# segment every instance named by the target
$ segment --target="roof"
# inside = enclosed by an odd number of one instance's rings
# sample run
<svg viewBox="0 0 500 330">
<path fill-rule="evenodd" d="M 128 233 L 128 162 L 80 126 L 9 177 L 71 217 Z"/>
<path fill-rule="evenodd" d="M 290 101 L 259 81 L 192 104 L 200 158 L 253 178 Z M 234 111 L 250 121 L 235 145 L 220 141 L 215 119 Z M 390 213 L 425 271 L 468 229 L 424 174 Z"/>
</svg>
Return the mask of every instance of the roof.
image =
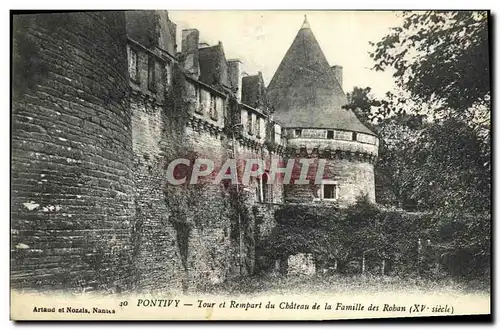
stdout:
<svg viewBox="0 0 500 330">
<path fill-rule="evenodd" d="M 285 127 L 324 128 L 355 131 L 375 135 L 372 131 L 362 124 L 351 110 L 342 109 L 348 102 L 340 84 L 335 77 L 326 58 L 309 25 L 306 18 L 302 26 L 280 64 L 268 87 L 268 97 L 275 110 L 273 117 Z"/>
<path fill-rule="evenodd" d="M 246 76 L 242 78 L 242 94 L 241 99 L 242 103 L 257 109 L 261 109 L 265 112 L 268 112 L 269 106 L 267 97 L 267 93 L 261 71 L 256 75 Z"/>
<path fill-rule="evenodd" d="M 171 56 L 174 56 L 176 52 L 176 24 L 169 19 L 168 11 L 164 10 L 131 10 L 129 11 L 125 11 L 126 21 L 126 28 L 127 36 L 146 48 L 152 48 L 157 47 Z"/>
<path fill-rule="evenodd" d="M 209 85 L 214 86 L 229 86 L 228 72 L 227 63 L 222 45 L 221 43 L 214 46 L 199 48 L 199 55 L 200 75 L 199 80 Z"/>
</svg>

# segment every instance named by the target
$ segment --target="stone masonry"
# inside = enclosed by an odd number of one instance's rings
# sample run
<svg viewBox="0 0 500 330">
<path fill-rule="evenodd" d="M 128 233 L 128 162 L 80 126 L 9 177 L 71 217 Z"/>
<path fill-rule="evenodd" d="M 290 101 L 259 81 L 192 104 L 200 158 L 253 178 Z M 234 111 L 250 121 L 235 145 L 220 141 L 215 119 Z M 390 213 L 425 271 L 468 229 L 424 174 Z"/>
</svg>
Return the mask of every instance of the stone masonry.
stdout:
<svg viewBox="0 0 500 330">
<path fill-rule="evenodd" d="M 311 203 L 322 201 L 328 192 L 323 186 L 286 186 L 279 180 L 269 182 L 269 169 L 273 159 L 282 163 L 300 155 L 328 160 L 324 177 L 338 185 L 336 201 L 346 205 L 365 192 L 375 200 L 373 166 L 377 153 L 377 139 L 360 126 L 318 128 L 308 137 L 306 123 L 292 124 L 275 116 L 275 104 L 283 104 L 270 98 L 261 74 L 248 75 L 238 59 L 226 59 L 222 43 L 210 46 L 199 44 L 200 33 L 197 29 L 182 30 L 182 45 L 177 45 L 177 28 L 165 11 L 108 12 L 18 15 L 13 20 L 13 55 L 11 249 L 11 282 L 13 288 L 38 290 L 175 292 L 195 290 L 236 277 L 250 275 L 260 268 L 258 246 L 275 227 L 274 210 L 284 203 Z M 266 173 L 246 184 L 212 184 L 202 180 L 195 185 L 172 185 L 167 182 L 166 171 L 171 161 L 178 158 L 212 160 L 217 171 L 229 159 L 238 159 L 238 173 L 243 171 L 243 159 L 262 159 Z M 335 78 L 328 67 L 327 79 L 341 79 L 341 67 L 336 66 Z M 338 131 L 354 131 L 354 140 L 348 140 Z"/>
<path fill-rule="evenodd" d="M 57 289 L 126 288 L 131 282 L 131 230 L 134 220 L 132 164 L 132 132 L 127 69 L 125 18 L 123 13 L 109 12 L 101 13 L 80 13 L 24 15 L 14 17 L 14 89 L 12 109 L 12 123 L 11 280 L 13 287 L 29 287 Z"/>
</svg>

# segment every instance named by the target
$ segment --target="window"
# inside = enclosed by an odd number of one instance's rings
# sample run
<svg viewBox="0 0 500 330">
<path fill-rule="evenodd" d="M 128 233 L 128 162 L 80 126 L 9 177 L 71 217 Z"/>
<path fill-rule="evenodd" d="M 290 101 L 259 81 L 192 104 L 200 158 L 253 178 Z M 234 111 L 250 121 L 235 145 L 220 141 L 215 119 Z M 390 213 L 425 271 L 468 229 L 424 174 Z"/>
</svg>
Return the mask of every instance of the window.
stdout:
<svg viewBox="0 0 500 330">
<path fill-rule="evenodd" d="M 327 139 L 333 139 L 334 137 L 334 131 L 329 130 L 328 132 L 327 130 Z"/>
<path fill-rule="evenodd" d="M 256 178 L 255 193 L 255 201 L 260 202 L 262 202 L 261 187 L 261 180 L 258 178 Z"/>
<path fill-rule="evenodd" d="M 277 125 L 274 125 L 274 142 L 280 144 L 281 142 L 281 126 Z"/>
<path fill-rule="evenodd" d="M 149 57 L 148 64 L 148 89 L 153 92 L 156 92 L 156 83 L 155 70 L 156 62 L 154 58 L 153 57 Z"/>
<path fill-rule="evenodd" d="M 197 86 L 193 85 L 191 85 L 193 88 L 194 94 L 194 98 L 197 102 L 198 104 L 199 96 L 199 88 Z"/>
<path fill-rule="evenodd" d="M 255 130 L 256 132 L 256 136 L 257 138 L 261 138 L 261 119 L 257 117 L 255 122 L 256 126 Z"/>
<path fill-rule="evenodd" d="M 324 184 L 323 187 L 323 199 L 337 199 L 337 186 L 334 184 Z"/>
<path fill-rule="evenodd" d="M 204 99 L 203 95 L 204 93 L 202 89 L 200 88 L 199 87 L 198 100 L 198 111 L 199 113 L 203 113 L 204 109 Z"/>
<path fill-rule="evenodd" d="M 210 95 L 210 93 L 204 90 L 200 87 L 197 87 L 197 104 L 196 109 L 195 111 L 199 114 L 204 114 L 207 106 L 211 100 Z"/>
<path fill-rule="evenodd" d="M 138 84 L 139 80 L 138 61 L 138 55 L 137 51 L 131 48 L 130 47 L 129 56 L 129 71 L 130 79 Z"/>
<path fill-rule="evenodd" d="M 216 120 L 218 119 L 217 99 L 218 98 L 214 95 L 210 95 L 210 115 L 211 119 Z"/>
<path fill-rule="evenodd" d="M 266 173 L 265 172 L 262 176 L 262 201 L 266 203 L 269 202 L 271 202 L 272 196 L 271 194 L 272 190 L 270 186 L 270 184 L 268 184 L 268 174 Z"/>
<path fill-rule="evenodd" d="M 172 69 L 170 64 L 168 62 L 165 66 L 165 72 L 164 70 L 165 77 L 164 82 L 165 80 L 165 89 L 168 91 L 172 83 Z"/>
<path fill-rule="evenodd" d="M 352 140 L 352 132 L 344 131 L 334 131 L 334 139 L 341 140 Z"/>
<path fill-rule="evenodd" d="M 302 135 L 302 129 L 295 129 L 294 132 L 294 137 L 301 137 Z"/>
<path fill-rule="evenodd" d="M 196 102 L 195 105 L 195 112 L 200 114 L 203 112 L 202 105 L 202 95 L 200 86 L 194 85 L 194 98 Z"/>
<path fill-rule="evenodd" d="M 247 131 L 249 135 L 253 135 L 253 117 L 251 113 L 250 112 L 246 112 L 248 113 L 247 118 Z"/>
<path fill-rule="evenodd" d="M 324 180 L 321 184 L 321 185 L 317 192 L 317 196 L 322 200 L 329 200 L 333 201 L 338 199 L 338 186 L 336 181 L 330 180 Z"/>
</svg>

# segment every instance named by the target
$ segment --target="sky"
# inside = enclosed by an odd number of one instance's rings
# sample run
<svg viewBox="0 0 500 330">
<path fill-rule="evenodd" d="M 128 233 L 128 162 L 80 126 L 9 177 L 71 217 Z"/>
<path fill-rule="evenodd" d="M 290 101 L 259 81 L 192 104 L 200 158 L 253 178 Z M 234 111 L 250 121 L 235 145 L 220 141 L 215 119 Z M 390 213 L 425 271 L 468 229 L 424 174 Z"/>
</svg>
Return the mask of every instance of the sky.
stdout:
<svg viewBox="0 0 500 330">
<path fill-rule="evenodd" d="M 343 69 L 343 90 L 348 93 L 355 87 L 371 87 L 373 95 L 380 96 L 395 88 L 392 72 L 377 72 L 371 69 L 374 64 L 368 53 L 374 48 L 368 43 L 378 41 L 389 32 L 391 27 L 401 25 L 402 20 L 399 13 L 386 11 L 298 11 L 169 11 L 170 19 L 177 24 L 178 50 L 181 46 L 181 29 L 194 28 L 200 30 L 200 42 L 205 42 L 211 45 L 222 42 L 227 59 L 238 58 L 243 64 L 245 72 L 252 75 L 261 70 L 267 86 L 281 61 L 294 39 L 304 20 L 304 15 L 307 15 L 308 22 L 330 65 L 341 65 Z"/>
</svg>

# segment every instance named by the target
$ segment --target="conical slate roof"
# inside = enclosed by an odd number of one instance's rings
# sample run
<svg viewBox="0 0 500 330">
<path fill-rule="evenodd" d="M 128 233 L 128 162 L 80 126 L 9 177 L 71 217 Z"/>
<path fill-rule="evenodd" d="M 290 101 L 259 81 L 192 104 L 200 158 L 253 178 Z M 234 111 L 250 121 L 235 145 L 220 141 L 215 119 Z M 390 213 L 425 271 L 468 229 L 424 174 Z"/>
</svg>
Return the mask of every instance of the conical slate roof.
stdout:
<svg viewBox="0 0 500 330">
<path fill-rule="evenodd" d="M 275 110 L 274 115 L 275 119 L 285 127 L 320 128 L 326 128 L 355 131 L 370 134 L 375 134 L 362 124 L 351 110 L 342 109 L 343 105 L 347 104 L 347 98 L 332 71 L 327 60 L 310 28 L 306 18 L 302 26 L 279 66 L 268 87 L 268 97 Z"/>
</svg>

